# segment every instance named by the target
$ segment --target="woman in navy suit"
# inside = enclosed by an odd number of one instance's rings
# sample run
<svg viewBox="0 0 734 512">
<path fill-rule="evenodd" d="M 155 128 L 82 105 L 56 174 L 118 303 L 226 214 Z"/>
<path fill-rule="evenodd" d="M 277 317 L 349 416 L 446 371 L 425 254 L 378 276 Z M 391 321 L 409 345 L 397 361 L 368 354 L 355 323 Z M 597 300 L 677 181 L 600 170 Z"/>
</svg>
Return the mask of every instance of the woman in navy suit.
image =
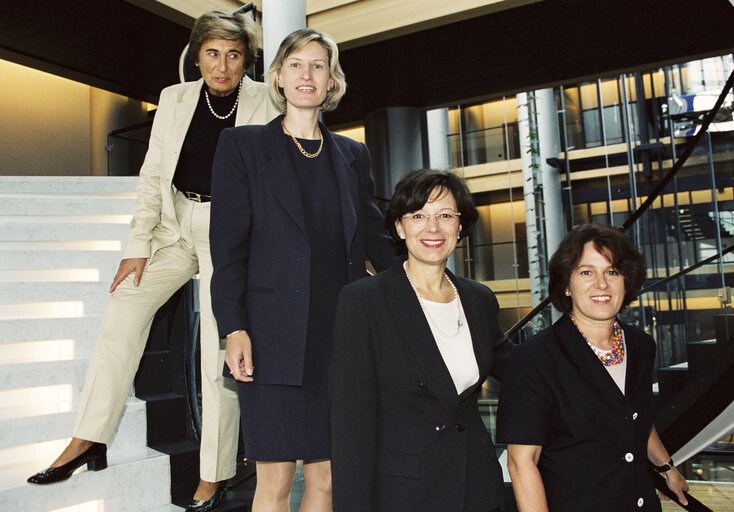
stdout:
<svg viewBox="0 0 734 512">
<path fill-rule="evenodd" d="M 482 385 L 490 373 L 499 378 L 512 345 L 503 337 L 497 322 L 498 302 L 491 290 L 482 284 L 455 276 L 445 266 L 459 240 L 467 234 L 478 216 L 470 194 L 462 180 L 455 175 L 433 171 L 415 171 L 405 176 L 397 185 L 386 216 L 386 226 L 408 257 L 384 272 L 345 287 L 339 297 L 330 374 L 330 408 L 334 510 L 338 512 L 489 512 L 502 507 L 503 478 L 492 441 L 480 416 L 476 401 Z"/>
<path fill-rule="evenodd" d="M 647 469 L 648 463 L 663 475 L 670 489 L 685 503 L 683 491 L 688 485 L 674 466 L 653 425 L 652 373 L 656 349 L 654 340 L 642 331 L 618 321 L 616 317 L 621 309 L 635 300 L 645 275 L 643 258 L 618 229 L 602 225 L 583 225 L 566 236 L 549 262 L 549 294 L 555 307 L 564 314 L 554 325 L 530 339 L 513 353 L 501 386 L 497 425 L 497 440 L 508 444 L 508 467 L 520 512 L 609 512 L 638 511 L 659 512 L 661 507 Z"/>
<path fill-rule="evenodd" d="M 373 180 L 366 146 L 330 132 L 318 120 L 319 111 L 335 109 L 347 86 L 338 61 L 338 47 L 328 35 L 307 29 L 293 32 L 282 43 L 267 74 L 272 96 L 285 114 L 265 126 L 223 131 L 214 162 L 212 193 L 211 249 L 213 261 L 212 300 L 221 338 L 226 338 L 226 362 L 233 377 L 237 379 L 247 457 L 256 462 L 258 480 L 252 511 L 287 511 L 296 460 L 304 460 L 305 491 L 301 511 L 331 511 L 331 482 L 327 395 L 327 376 L 336 299 L 341 286 L 366 275 L 365 253 L 377 269 L 385 268 L 395 259 L 395 251 L 383 227 L 383 217 L 373 202 Z"/>
</svg>

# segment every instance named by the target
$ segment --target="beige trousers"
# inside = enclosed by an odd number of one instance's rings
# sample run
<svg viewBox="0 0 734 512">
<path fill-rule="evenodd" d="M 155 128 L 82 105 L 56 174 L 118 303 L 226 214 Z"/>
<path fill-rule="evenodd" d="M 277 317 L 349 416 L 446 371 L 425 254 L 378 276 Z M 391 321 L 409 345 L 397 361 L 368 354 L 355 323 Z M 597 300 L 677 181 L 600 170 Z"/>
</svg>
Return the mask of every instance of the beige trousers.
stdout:
<svg viewBox="0 0 734 512">
<path fill-rule="evenodd" d="M 111 296 L 103 317 L 80 401 L 73 437 L 98 442 L 109 443 L 117 427 L 146 343 L 153 318 L 157 310 L 184 284 L 199 270 L 200 276 L 199 296 L 201 328 L 202 433 L 200 453 L 200 478 L 207 481 L 218 482 L 234 476 L 239 427 L 239 407 L 234 380 L 223 378 L 224 350 L 220 350 L 217 328 L 211 307 L 210 284 L 213 269 L 209 248 L 209 227 L 210 203 L 191 202 L 180 193 L 176 195 L 176 213 L 181 229 L 181 238 L 173 245 L 160 249 L 148 261 L 139 286 L 133 286 L 132 274 L 122 282 Z"/>
</svg>

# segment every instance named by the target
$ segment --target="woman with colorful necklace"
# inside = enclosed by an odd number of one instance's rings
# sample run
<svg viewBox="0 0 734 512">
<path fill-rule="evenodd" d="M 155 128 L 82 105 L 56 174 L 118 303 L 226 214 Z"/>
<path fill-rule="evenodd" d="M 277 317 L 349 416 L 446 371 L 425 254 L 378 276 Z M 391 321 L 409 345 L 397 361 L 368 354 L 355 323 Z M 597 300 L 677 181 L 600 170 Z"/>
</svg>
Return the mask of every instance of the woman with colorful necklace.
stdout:
<svg viewBox="0 0 734 512">
<path fill-rule="evenodd" d="M 397 185 L 386 215 L 386 226 L 407 258 L 377 275 L 345 287 L 340 296 L 335 324 L 330 380 L 330 415 L 332 442 L 334 512 L 488 512 L 502 509 L 503 480 L 495 449 L 477 408 L 477 397 L 489 374 L 500 378 L 512 346 L 498 328 L 498 300 L 487 286 L 454 275 L 445 268 L 459 240 L 468 234 L 478 215 L 467 187 L 457 175 L 433 171 L 415 171 L 404 176 Z"/>
<path fill-rule="evenodd" d="M 648 463 L 663 475 L 670 489 L 685 503 L 683 492 L 689 487 L 674 465 L 658 436 L 653 423 L 652 373 L 655 355 L 655 342 L 649 335 L 617 320 L 618 311 L 635 300 L 645 277 L 643 258 L 618 229 L 601 225 L 584 225 L 575 229 L 564 238 L 549 264 L 549 294 L 555 307 L 564 314 L 560 320 L 519 347 L 510 360 L 501 387 L 497 424 L 497 440 L 508 444 L 508 466 L 520 512 L 568 512 L 593 510 L 599 512 L 660 511 L 661 507 L 648 472 Z"/>
</svg>

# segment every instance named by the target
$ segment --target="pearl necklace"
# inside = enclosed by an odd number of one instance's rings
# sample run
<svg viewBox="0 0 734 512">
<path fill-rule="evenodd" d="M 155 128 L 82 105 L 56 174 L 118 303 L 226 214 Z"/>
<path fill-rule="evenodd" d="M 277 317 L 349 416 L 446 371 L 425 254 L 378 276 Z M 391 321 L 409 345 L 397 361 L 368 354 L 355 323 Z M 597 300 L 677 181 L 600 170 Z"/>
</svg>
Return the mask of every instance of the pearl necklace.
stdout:
<svg viewBox="0 0 734 512">
<path fill-rule="evenodd" d="M 594 352 L 597 357 L 604 365 L 606 367 L 622 363 L 625 355 L 625 349 L 622 329 L 618 322 L 615 320 L 613 327 L 613 333 L 611 338 L 612 348 L 610 351 L 604 351 L 593 345 L 590 341 L 584 334 L 578 326 L 574 317 L 573 313 L 571 313 L 570 318 L 588 345 Z"/>
<path fill-rule="evenodd" d="M 235 102 L 232 108 L 229 113 L 224 116 L 221 116 L 216 113 L 212 107 L 208 93 L 206 84 L 204 87 L 205 96 L 208 107 L 213 116 L 221 120 L 228 119 L 235 111 L 237 107 L 240 98 L 242 86 L 242 81 L 240 81 L 239 86 L 238 94 Z"/>
<path fill-rule="evenodd" d="M 457 329 L 455 333 L 451 334 L 447 334 L 443 332 L 427 310 L 424 304 L 423 299 L 411 279 L 406 267 L 407 261 L 404 261 L 403 266 L 407 279 L 418 299 L 422 310 L 429 322 L 438 333 L 445 338 L 452 339 L 458 335 L 463 325 L 461 318 L 461 309 L 457 288 L 445 272 L 443 276 L 450 285 L 453 291 L 457 312 Z"/>
<path fill-rule="evenodd" d="M 314 153 L 308 153 L 301 145 L 298 141 L 288 130 L 285 126 L 284 121 L 281 121 L 282 127 L 286 134 L 290 136 L 300 151 L 305 157 L 313 159 L 317 157 L 321 153 L 323 146 L 323 137 L 320 131 L 319 132 L 320 140 L 320 144 L 318 150 Z"/>
</svg>

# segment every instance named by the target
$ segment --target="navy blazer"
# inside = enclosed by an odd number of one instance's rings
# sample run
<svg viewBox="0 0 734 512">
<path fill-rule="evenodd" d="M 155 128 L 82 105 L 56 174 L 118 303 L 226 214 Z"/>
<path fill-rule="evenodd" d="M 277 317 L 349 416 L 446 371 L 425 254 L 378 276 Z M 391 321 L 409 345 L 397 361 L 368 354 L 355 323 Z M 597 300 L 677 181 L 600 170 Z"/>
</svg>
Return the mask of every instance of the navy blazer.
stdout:
<svg viewBox="0 0 734 512">
<path fill-rule="evenodd" d="M 309 303 L 310 245 L 300 189 L 287 146 L 291 141 L 283 135 L 281 115 L 265 126 L 244 126 L 222 130 L 213 165 L 210 241 L 214 270 L 211 285 L 212 305 L 221 338 L 239 329 L 247 330 L 253 344 L 253 362 L 257 372 L 257 381 L 262 384 L 298 385 L 302 383 Z M 384 218 L 373 202 L 374 185 L 368 150 L 363 144 L 332 133 L 324 126 L 320 126 L 339 187 L 349 281 L 366 276 L 365 253 L 377 270 L 388 267 L 396 257 L 394 246 L 384 227 Z"/>
<path fill-rule="evenodd" d="M 330 416 L 332 443 L 333 506 L 336 512 L 486 512 L 502 505 L 503 479 L 492 441 L 478 411 L 477 400 L 482 384 L 490 373 L 499 378 L 513 345 L 502 336 L 497 321 L 499 306 L 494 294 L 484 285 L 449 274 L 457 288 L 471 334 L 480 377 L 474 385 L 458 394 L 418 300 L 404 272 L 401 261 L 384 272 L 343 288 L 338 302 L 330 372 Z"/>
<path fill-rule="evenodd" d="M 545 489 L 550 511 L 582 512 L 660 511 L 660 504 L 647 470 L 647 444 L 654 417 L 652 378 L 656 346 L 652 338 L 639 329 L 621 323 L 625 337 L 626 377 L 624 395 L 566 314 L 553 325 L 518 347 L 510 360 L 501 386 L 497 423 L 497 441 L 510 444 L 539 445 L 543 447 L 538 464 Z"/>
</svg>

